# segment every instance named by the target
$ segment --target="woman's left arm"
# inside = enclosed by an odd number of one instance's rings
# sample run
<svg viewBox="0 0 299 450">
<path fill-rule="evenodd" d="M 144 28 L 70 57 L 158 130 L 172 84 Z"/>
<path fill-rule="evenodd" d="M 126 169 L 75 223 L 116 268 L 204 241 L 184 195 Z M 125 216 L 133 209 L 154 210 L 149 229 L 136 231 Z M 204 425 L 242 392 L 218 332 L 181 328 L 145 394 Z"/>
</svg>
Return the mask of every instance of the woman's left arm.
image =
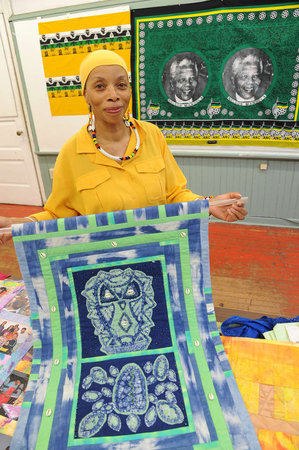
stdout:
<svg viewBox="0 0 299 450">
<path fill-rule="evenodd" d="M 166 202 L 169 203 L 191 201 L 203 198 L 202 196 L 194 193 L 187 188 L 186 178 L 179 167 L 168 146 L 165 139 L 160 130 L 158 130 L 158 141 L 165 162 L 166 178 Z M 213 206 L 212 204 L 214 200 L 234 199 L 243 197 L 237 192 L 230 192 L 228 193 L 219 195 L 210 200 L 210 205 L 209 212 L 216 218 L 229 222 L 233 222 L 239 220 L 244 220 L 244 219 L 248 212 L 244 207 L 244 202 L 234 202 L 230 205 Z"/>
</svg>

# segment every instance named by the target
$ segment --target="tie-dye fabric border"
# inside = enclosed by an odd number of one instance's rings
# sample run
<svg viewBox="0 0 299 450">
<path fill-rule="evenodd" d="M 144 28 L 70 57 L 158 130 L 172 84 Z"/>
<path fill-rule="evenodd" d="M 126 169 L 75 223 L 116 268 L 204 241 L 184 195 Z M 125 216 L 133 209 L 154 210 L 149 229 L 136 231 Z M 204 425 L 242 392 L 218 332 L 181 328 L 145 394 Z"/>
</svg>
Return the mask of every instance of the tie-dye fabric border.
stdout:
<svg viewBox="0 0 299 450">
<path fill-rule="evenodd" d="M 128 6 L 121 8 L 114 8 L 109 11 L 103 10 L 102 14 L 93 15 L 86 13 L 81 16 L 62 20 L 43 21 L 39 23 L 39 39 L 46 81 L 46 85 L 52 116 L 69 115 L 82 115 L 87 114 L 87 107 L 82 93 L 79 69 L 82 59 L 90 52 L 101 49 L 114 51 L 124 58 L 130 71 L 131 32 L 130 13 Z"/>
<path fill-rule="evenodd" d="M 132 62 L 135 92 L 134 114 L 136 118 L 151 121 L 159 126 L 170 144 L 185 144 L 196 145 L 208 143 L 274 146 L 298 146 L 299 136 L 298 107 L 299 61 L 298 34 L 299 3 L 260 2 L 239 6 L 240 2 L 215 0 L 196 4 L 132 10 L 132 33 L 133 37 Z"/>
<path fill-rule="evenodd" d="M 127 449 L 208 449 L 256 449 L 260 448 L 247 412 L 237 387 L 217 329 L 212 298 L 209 267 L 208 226 L 208 200 L 200 201 L 25 224 L 14 226 L 14 241 L 31 304 L 32 324 L 35 331 L 34 355 L 31 375 L 11 449 L 81 448 L 85 447 Z"/>
</svg>

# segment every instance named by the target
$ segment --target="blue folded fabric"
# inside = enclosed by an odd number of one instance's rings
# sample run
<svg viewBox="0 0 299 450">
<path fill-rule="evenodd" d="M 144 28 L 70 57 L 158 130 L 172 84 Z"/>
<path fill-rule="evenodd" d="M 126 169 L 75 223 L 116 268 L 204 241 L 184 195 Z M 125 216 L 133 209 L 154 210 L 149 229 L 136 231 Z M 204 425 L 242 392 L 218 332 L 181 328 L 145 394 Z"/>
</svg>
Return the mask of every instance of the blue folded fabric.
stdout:
<svg viewBox="0 0 299 450">
<path fill-rule="evenodd" d="M 255 320 L 242 317 L 238 316 L 233 316 L 223 322 L 221 326 L 221 330 L 222 334 L 226 336 L 245 337 L 256 338 L 260 338 L 264 339 L 263 333 L 272 330 L 276 324 L 280 323 L 295 322 L 299 322 L 299 316 L 290 319 L 282 317 L 277 318 L 273 318 L 265 316 Z"/>
</svg>

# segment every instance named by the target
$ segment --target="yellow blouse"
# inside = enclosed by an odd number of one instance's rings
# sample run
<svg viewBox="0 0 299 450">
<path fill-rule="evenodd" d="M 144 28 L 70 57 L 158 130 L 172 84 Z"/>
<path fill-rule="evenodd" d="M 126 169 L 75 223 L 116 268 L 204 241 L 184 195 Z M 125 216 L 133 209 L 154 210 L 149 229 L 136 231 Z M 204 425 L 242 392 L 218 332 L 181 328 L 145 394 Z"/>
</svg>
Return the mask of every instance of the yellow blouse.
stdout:
<svg viewBox="0 0 299 450">
<path fill-rule="evenodd" d="M 45 211 L 31 215 L 38 220 L 44 220 L 128 209 L 133 209 L 161 204 L 190 201 L 200 197 L 186 188 L 186 179 L 178 166 L 167 145 L 164 137 L 158 127 L 150 123 L 133 119 L 140 137 L 140 146 L 138 152 L 132 159 L 124 161 L 120 164 L 104 155 L 96 148 L 85 126 L 65 143 L 57 158 L 55 166 L 52 192 L 44 207 Z M 131 154 L 136 144 L 136 135 L 132 132 L 126 154 Z"/>
</svg>

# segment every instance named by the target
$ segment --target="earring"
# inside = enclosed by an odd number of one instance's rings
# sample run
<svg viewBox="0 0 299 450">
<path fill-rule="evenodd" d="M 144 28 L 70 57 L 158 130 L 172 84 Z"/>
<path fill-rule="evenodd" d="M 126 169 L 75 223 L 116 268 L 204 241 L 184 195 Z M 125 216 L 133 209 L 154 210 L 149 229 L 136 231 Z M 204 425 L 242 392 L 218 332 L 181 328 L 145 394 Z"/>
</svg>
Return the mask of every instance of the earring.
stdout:
<svg viewBox="0 0 299 450">
<path fill-rule="evenodd" d="M 89 105 L 89 118 L 88 127 L 88 131 L 95 131 L 95 119 L 94 115 L 92 111 L 91 105 Z"/>
<path fill-rule="evenodd" d="M 129 118 L 129 113 L 128 115 L 123 117 L 124 123 L 126 127 L 130 127 Z"/>
</svg>

